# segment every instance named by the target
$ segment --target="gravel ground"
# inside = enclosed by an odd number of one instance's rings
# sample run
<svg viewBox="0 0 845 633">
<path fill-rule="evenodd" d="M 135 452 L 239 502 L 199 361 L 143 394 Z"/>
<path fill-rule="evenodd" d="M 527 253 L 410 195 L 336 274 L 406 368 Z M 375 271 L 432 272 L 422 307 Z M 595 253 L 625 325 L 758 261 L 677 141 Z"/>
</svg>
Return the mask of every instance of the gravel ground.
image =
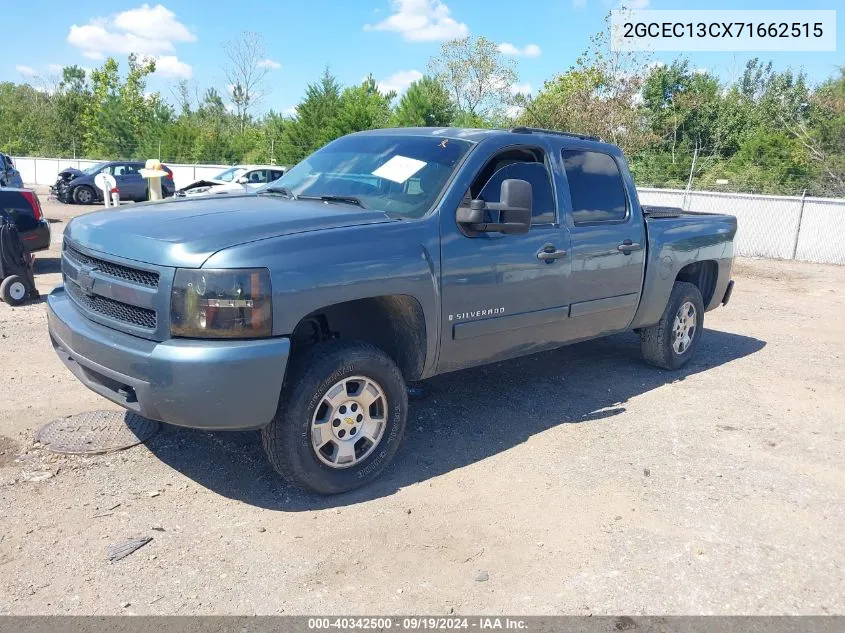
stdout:
<svg viewBox="0 0 845 633">
<path fill-rule="evenodd" d="M 374 486 L 340 497 L 320 498 L 289 489 L 267 466 L 256 433 L 211 434 L 167 427 L 146 445 L 99 457 L 54 457 L 33 444 L 37 427 L 60 416 L 113 406 L 82 387 L 59 362 L 48 343 L 44 304 L 0 311 L 0 614 L 405 614 L 409 613 L 574 614 L 845 614 L 845 445 L 845 332 L 839 316 L 845 308 L 845 268 L 743 259 L 735 268 L 737 286 L 730 307 L 710 313 L 696 359 L 678 373 L 650 369 L 640 361 L 637 337 L 627 334 L 433 379 L 423 399 L 412 402 L 407 437 L 394 464 Z M 59 280 L 57 246 L 37 258 L 38 288 L 47 293 Z M 132 536 L 154 539 L 129 557 L 109 565 L 106 548 Z M 45 203 L 56 238 L 76 207 Z"/>
</svg>

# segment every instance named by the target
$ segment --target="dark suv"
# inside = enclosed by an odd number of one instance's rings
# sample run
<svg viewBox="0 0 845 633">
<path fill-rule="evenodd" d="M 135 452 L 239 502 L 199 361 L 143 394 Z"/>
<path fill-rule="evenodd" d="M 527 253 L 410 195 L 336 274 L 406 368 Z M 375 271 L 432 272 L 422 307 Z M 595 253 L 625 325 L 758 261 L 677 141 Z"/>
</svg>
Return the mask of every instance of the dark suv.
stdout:
<svg viewBox="0 0 845 633">
<path fill-rule="evenodd" d="M 144 161 L 111 161 L 96 164 L 83 170 L 68 168 L 61 171 L 54 187 L 57 198 L 64 203 L 91 204 L 103 201 L 103 191 L 95 184 L 95 177 L 101 173 L 108 173 L 114 177 L 120 195 L 120 199 L 139 202 L 148 200 L 148 183 L 139 172 L 146 166 Z M 166 166 L 161 166 L 168 175 L 162 179 L 162 193 L 165 198 L 173 196 L 175 188 L 171 170 Z"/>
<path fill-rule="evenodd" d="M 29 189 L 6 187 L 0 187 L 0 215 L 5 215 L 14 221 L 26 245 L 31 252 L 47 249 L 50 245 L 50 225 L 43 215 L 42 209 L 37 194 Z"/>
</svg>

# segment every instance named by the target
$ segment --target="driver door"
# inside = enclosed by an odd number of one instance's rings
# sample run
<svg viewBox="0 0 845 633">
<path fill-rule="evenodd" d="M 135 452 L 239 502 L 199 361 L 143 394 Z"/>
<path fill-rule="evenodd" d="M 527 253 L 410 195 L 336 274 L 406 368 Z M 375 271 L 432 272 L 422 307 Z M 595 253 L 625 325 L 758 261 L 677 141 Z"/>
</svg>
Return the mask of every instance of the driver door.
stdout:
<svg viewBox="0 0 845 633">
<path fill-rule="evenodd" d="M 502 180 L 512 178 L 527 180 L 532 186 L 532 222 L 529 232 L 520 235 L 496 233 L 470 234 L 455 221 L 456 208 L 441 208 L 441 250 L 442 306 L 441 349 L 437 371 L 450 371 L 555 347 L 567 339 L 568 294 L 567 283 L 570 274 L 569 233 L 560 221 L 556 192 L 551 170 L 550 149 L 543 139 L 532 139 L 531 144 L 517 145 L 496 139 L 485 141 L 484 146 L 494 145 L 491 152 L 479 147 L 469 158 L 463 171 L 474 174 L 461 205 L 476 197 L 482 198 L 487 202 L 497 202 Z M 544 258 L 543 252 L 560 255 L 555 258 Z"/>
</svg>

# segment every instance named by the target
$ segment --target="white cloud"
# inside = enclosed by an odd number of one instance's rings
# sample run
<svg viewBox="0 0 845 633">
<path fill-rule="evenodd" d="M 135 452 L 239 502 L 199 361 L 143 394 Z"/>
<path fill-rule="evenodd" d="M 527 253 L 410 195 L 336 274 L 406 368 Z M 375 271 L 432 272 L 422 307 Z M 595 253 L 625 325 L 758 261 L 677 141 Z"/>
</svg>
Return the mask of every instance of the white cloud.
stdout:
<svg viewBox="0 0 845 633">
<path fill-rule="evenodd" d="M 191 78 L 192 74 L 192 67 L 178 59 L 176 56 L 162 56 L 155 58 L 156 66 L 155 74 L 168 78 L 187 79 Z"/>
<path fill-rule="evenodd" d="M 624 6 L 624 8 L 631 9 L 643 9 L 647 8 L 650 4 L 650 0 L 623 0 L 620 2 L 620 6 Z"/>
<path fill-rule="evenodd" d="M 364 26 L 365 30 L 398 32 L 407 41 L 417 42 L 446 40 L 464 37 L 470 33 L 467 25 L 452 18 L 449 7 L 439 0 L 391 0 L 393 12 L 390 16 L 374 25 L 368 24 Z"/>
<path fill-rule="evenodd" d="M 47 71 L 52 74 L 62 74 L 64 67 L 59 64 L 48 64 L 46 67 Z"/>
<path fill-rule="evenodd" d="M 394 91 L 398 94 L 403 94 L 413 82 L 417 81 L 423 77 L 423 73 L 415 69 L 413 70 L 405 70 L 396 72 L 388 77 L 377 82 L 378 89 L 383 93 Z"/>
<path fill-rule="evenodd" d="M 535 44 L 528 44 L 521 49 L 513 44 L 508 42 L 501 42 L 498 47 L 499 52 L 505 55 L 514 56 L 537 57 L 541 55 L 541 50 L 539 46 Z"/>
<path fill-rule="evenodd" d="M 511 91 L 513 95 L 519 94 L 530 95 L 533 91 L 532 85 L 529 83 L 522 84 L 515 84 L 511 87 Z"/>
<path fill-rule="evenodd" d="M 257 66 L 261 68 L 274 69 L 279 69 L 282 65 L 278 62 L 274 60 L 270 59 L 265 59 L 258 62 Z"/>
<path fill-rule="evenodd" d="M 586 7 L 586 0 L 572 0 L 572 7 L 575 9 L 581 9 Z"/>
<path fill-rule="evenodd" d="M 285 109 L 281 112 L 286 115 L 291 117 L 295 117 L 298 113 L 296 104 Z"/>
<path fill-rule="evenodd" d="M 83 50 L 83 54 L 90 52 L 99 54 L 110 53 L 127 54 L 131 53 L 152 54 L 174 51 L 174 46 L 172 41 L 160 38 L 144 38 L 132 33 L 111 31 L 98 24 L 90 23 L 80 26 L 75 24 L 71 26 L 67 39 L 70 44 Z"/>
<path fill-rule="evenodd" d="M 96 60 L 103 59 L 106 54 L 122 54 L 136 53 L 142 56 L 158 57 L 166 53 L 173 53 L 176 42 L 194 42 L 197 38 L 186 26 L 177 20 L 174 13 L 160 4 L 151 7 L 147 4 L 122 12 L 110 17 L 97 17 L 82 25 L 72 24 L 66 40 L 81 51 L 83 56 Z M 184 76 L 186 66 L 171 54 L 159 58 L 164 60 L 164 66 L 171 69 L 178 68 L 179 76 Z"/>
<path fill-rule="evenodd" d="M 17 65 L 15 68 L 21 75 L 29 77 L 35 76 L 38 74 L 36 70 L 30 66 L 22 65 Z"/>
<path fill-rule="evenodd" d="M 177 20 L 174 13 L 161 4 L 151 7 L 147 4 L 143 4 L 139 7 L 117 14 L 114 19 L 114 26 L 126 32 L 148 40 L 162 40 L 184 42 L 196 42 L 196 36 L 188 30 L 186 26 Z"/>
<path fill-rule="evenodd" d="M 705 67 L 700 67 L 702 68 L 698 68 L 694 69 L 693 73 L 699 75 L 705 75 L 709 74 L 709 70 Z"/>
</svg>

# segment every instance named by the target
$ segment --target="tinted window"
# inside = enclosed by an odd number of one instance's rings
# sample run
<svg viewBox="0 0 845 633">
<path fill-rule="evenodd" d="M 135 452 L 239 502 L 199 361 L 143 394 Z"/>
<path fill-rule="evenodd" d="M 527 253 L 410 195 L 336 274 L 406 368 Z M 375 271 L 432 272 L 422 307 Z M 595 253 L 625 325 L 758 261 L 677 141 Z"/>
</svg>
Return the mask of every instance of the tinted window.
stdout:
<svg viewBox="0 0 845 633">
<path fill-rule="evenodd" d="M 31 205 L 21 193 L 16 191 L 0 191 L 0 215 L 4 215 L 14 221 L 20 232 L 30 231 L 36 228 L 38 224 L 33 213 Z"/>
<path fill-rule="evenodd" d="M 513 163 L 497 169 L 481 190 L 479 197 L 487 202 L 500 202 L 501 183 L 507 179 L 518 179 L 528 181 L 532 186 L 532 224 L 540 224 L 555 223 L 555 209 L 554 198 L 548 172 L 544 164 L 536 162 L 528 163 Z"/>
<path fill-rule="evenodd" d="M 284 175 L 284 171 L 277 171 L 273 170 L 275 171 L 271 171 L 271 174 L 270 179 L 274 181 L 280 178 Z"/>
<path fill-rule="evenodd" d="M 562 157 L 569 186 L 573 210 L 573 219 L 576 224 L 595 222 L 617 221 L 626 219 L 627 201 L 621 175 L 617 165 L 611 156 L 602 153 L 578 150 L 563 150 Z"/>
</svg>

